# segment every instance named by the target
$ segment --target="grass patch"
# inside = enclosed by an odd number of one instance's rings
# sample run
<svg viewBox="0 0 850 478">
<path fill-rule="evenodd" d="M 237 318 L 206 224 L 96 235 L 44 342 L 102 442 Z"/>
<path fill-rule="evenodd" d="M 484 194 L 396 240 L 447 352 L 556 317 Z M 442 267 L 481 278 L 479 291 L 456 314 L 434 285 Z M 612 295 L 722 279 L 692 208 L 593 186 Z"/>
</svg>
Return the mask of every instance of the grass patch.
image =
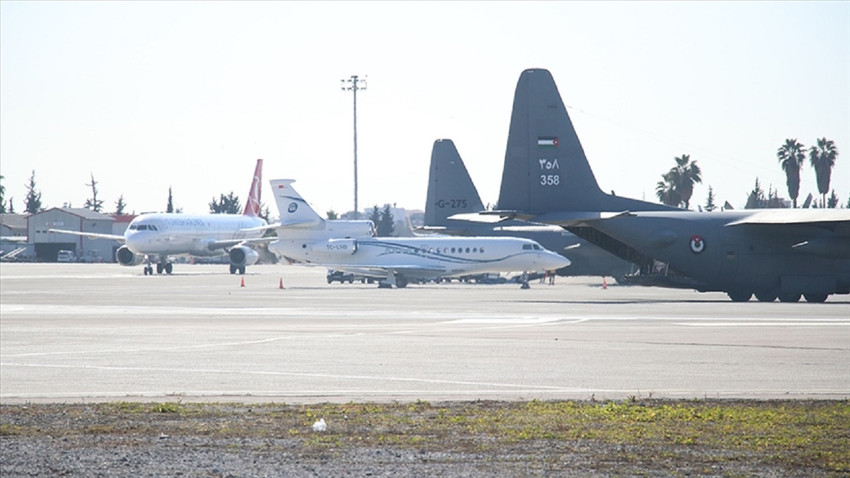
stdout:
<svg viewBox="0 0 850 478">
<path fill-rule="evenodd" d="M 759 463 L 800 474 L 800 470 L 839 475 L 850 473 L 850 401 L 696 401 L 630 400 L 601 402 L 551 401 L 507 402 L 480 401 L 433 404 L 422 401 L 410 403 L 365 403 L 294 405 L 281 404 L 109 403 L 104 404 L 0 406 L 0 437 L 63 436 L 90 434 L 133 436 L 213 436 L 227 438 L 259 438 L 293 440 L 302 453 L 323 453 L 357 448 L 394 447 L 449 453 L 484 453 L 514 451 L 536 459 L 557 461 L 567 454 L 591 450 L 602 455 L 598 459 L 661 466 L 669 462 L 672 470 L 683 463 L 695 469 L 709 470 L 718 465 L 734 466 L 735 462 Z M 312 423 L 323 418 L 328 427 L 326 432 L 313 432 Z"/>
</svg>

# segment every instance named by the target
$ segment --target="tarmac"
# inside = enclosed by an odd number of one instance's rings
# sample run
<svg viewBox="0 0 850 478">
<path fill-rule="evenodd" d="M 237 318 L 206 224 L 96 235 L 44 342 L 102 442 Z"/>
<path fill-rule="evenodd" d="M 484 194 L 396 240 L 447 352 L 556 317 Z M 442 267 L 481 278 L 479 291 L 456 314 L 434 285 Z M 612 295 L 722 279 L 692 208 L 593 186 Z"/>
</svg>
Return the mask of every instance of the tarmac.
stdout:
<svg viewBox="0 0 850 478">
<path fill-rule="evenodd" d="M 243 276 L 229 274 L 227 265 L 175 264 L 174 275 L 144 276 L 141 267 L 124 267 L 114 264 L 39 264 L 0 263 L 0 403 L 128 401 L 218 401 L 302 403 L 379 401 L 518 400 L 667 398 L 676 399 L 850 399 L 850 295 L 830 296 L 826 303 L 733 303 L 722 293 L 618 285 L 610 278 L 593 277 L 557 278 L 554 285 L 534 281 L 526 291 L 515 284 L 412 284 L 404 289 L 379 289 L 373 284 L 327 284 L 324 268 L 284 265 L 252 265 Z"/>
</svg>

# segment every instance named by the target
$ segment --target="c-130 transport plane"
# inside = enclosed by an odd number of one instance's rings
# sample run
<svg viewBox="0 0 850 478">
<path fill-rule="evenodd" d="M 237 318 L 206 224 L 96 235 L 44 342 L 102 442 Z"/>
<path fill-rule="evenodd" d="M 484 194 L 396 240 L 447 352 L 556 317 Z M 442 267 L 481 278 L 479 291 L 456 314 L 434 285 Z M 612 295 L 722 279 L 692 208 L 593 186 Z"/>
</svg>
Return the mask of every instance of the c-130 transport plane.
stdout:
<svg viewBox="0 0 850 478">
<path fill-rule="evenodd" d="M 528 69 L 521 74 L 516 89 L 497 211 L 484 213 L 561 226 L 581 237 L 641 266 L 650 267 L 654 259 L 690 278 L 690 287 L 700 291 L 723 291 L 735 302 L 747 302 L 754 294 L 759 301 L 797 302 L 803 295 L 808 302 L 824 302 L 830 294 L 850 294 L 850 209 L 790 209 L 694 212 L 606 194 L 599 188 L 550 72 L 544 69 Z"/>
<path fill-rule="evenodd" d="M 198 257 L 212 257 L 228 254 L 231 274 L 237 273 L 244 274 L 246 266 L 256 264 L 260 254 L 251 246 L 256 243 L 269 242 L 276 239 L 259 237 L 270 227 L 259 215 L 261 191 L 262 159 L 258 159 L 256 165 L 246 205 L 242 214 L 206 214 L 152 213 L 142 214 L 133 219 L 123 235 L 88 233 L 77 231 L 48 229 L 52 232 L 116 240 L 125 243 L 116 252 L 116 260 L 123 266 L 134 266 L 145 262 L 144 275 L 153 274 L 152 262 L 156 263 L 156 272 L 170 274 L 174 271 L 170 256 L 186 255 Z"/>
<path fill-rule="evenodd" d="M 613 276 L 620 282 L 625 275 L 635 271 L 636 266 L 604 250 L 558 226 L 547 224 L 536 224 L 517 220 L 503 221 L 493 224 L 472 220 L 456 219 L 451 216 L 474 213 L 484 209 L 484 205 L 457 149 L 451 139 L 435 140 L 432 150 L 424 216 L 424 227 L 418 228 L 417 231 L 463 236 L 511 236 L 532 239 L 548 250 L 558 253 L 572 261 L 570 266 L 556 271 L 559 276 Z"/>
<path fill-rule="evenodd" d="M 553 270 L 570 265 L 569 260 L 542 247 L 533 240 L 511 237 L 452 237 L 448 236 L 406 237 L 374 237 L 372 221 L 328 220 L 322 219 L 292 186 L 293 180 L 282 179 L 269 181 L 281 216 L 278 231 L 279 239 L 269 244 L 269 249 L 282 257 L 311 265 L 322 266 L 380 280 L 379 287 L 406 287 L 409 282 L 486 273 L 509 272 L 531 272 Z"/>
</svg>

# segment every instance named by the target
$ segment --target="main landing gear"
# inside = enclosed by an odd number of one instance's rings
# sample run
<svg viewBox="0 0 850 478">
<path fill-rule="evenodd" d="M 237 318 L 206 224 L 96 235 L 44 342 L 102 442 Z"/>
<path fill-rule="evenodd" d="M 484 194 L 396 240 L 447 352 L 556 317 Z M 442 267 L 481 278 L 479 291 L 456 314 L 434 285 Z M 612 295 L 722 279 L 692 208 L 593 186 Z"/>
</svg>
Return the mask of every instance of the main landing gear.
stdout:
<svg viewBox="0 0 850 478">
<path fill-rule="evenodd" d="M 172 274 L 173 269 L 173 265 L 170 261 L 165 263 L 156 263 L 156 273 L 161 274 L 164 272 L 169 275 Z M 152 263 L 146 263 L 143 270 L 145 276 L 154 274 L 153 267 Z"/>
</svg>

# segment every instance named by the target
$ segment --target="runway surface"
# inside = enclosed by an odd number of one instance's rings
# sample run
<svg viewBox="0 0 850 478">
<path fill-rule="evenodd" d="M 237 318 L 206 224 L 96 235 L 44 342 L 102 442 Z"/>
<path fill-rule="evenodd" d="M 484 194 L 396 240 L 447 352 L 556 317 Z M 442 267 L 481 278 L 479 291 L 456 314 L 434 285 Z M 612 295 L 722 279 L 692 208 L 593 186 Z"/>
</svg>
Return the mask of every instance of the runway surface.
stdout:
<svg viewBox="0 0 850 478">
<path fill-rule="evenodd" d="M 744 398 L 770 399 L 789 398 L 841 399 L 850 397 L 850 296 L 831 296 L 825 304 L 732 303 L 724 294 L 642 287 L 602 286 L 602 278 L 558 278 L 554 286 L 534 282 L 528 291 L 514 285 L 431 284 L 388 290 L 368 284 L 326 284 L 325 269 L 283 265 L 253 266 L 244 277 L 227 274 L 227 265 L 175 265 L 175 275 L 143 277 L 141 268 L 106 264 L 5 264 L 0 265 L 0 399 L 1 403 L 136 400 L 323 402 L 505 399 Z"/>
</svg>

